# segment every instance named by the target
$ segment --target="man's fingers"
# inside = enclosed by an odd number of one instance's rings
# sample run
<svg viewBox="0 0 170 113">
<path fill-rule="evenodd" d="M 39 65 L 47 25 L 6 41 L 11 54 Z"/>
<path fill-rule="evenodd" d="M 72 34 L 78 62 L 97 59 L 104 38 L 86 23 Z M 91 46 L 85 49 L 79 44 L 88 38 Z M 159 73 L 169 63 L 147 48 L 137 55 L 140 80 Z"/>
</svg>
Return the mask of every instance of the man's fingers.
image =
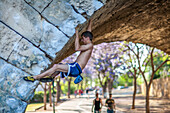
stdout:
<svg viewBox="0 0 170 113">
<path fill-rule="evenodd" d="M 78 30 L 79 30 L 80 24 L 78 24 L 75 29 Z"/>
</svg>

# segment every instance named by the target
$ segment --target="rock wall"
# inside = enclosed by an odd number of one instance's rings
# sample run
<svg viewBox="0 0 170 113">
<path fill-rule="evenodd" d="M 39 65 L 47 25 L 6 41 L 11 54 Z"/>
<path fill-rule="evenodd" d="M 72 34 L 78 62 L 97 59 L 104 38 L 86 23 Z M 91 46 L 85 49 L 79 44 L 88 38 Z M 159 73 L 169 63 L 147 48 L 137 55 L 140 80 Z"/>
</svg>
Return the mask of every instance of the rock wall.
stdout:
<svg viewBox="0 0 170 113">
<path fill-rule="evenodd" d="M 56 53 L 60 51 L 68 41 L 74 34 L 75 32 L 74 28 L 79 24 L 81 24 L 85 22 L 87 18 L 91 16 L 94 12 L 104 5 L 106 1 L 102 0 L 47 0 L 0 0 L 0 113 L 20 113 L 24 112 L 29 100 L 33 97 L 35 89 L 39 83 L 38 81 L 33 83 L 27 82 L 22 79 L 23 76 L 35 75 L 40 74 L 40 72 L 47 68 L 49 64 L 53 61 L 56 56 Z"/>
</svg>

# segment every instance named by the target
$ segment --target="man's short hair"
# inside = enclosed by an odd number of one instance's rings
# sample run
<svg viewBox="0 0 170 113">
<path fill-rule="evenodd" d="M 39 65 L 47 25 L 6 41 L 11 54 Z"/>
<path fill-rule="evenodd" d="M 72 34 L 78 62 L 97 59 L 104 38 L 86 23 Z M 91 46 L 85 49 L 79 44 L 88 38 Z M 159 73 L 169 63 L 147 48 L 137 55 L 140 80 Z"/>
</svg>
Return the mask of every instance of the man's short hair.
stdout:
<svg viewBox="0 0 170 113">
<path fill-rule="evenodd" d="M 90 31 L 86 31 L 82 33 L 81 36 L 82 37 L 83 36 L 87 38 L 88 36 L 92 42 L 93 36 L 93 35 Z"/>
<path fill-rule="evenodd" d="M 96 97 L 98 97 L 98 93 L 96 93 Z"/>
<path fill-rule="evenodd" d="M 109 94 L 109 97 L 113 96 L 111 95 L 113 94 Z"/>
</svg>

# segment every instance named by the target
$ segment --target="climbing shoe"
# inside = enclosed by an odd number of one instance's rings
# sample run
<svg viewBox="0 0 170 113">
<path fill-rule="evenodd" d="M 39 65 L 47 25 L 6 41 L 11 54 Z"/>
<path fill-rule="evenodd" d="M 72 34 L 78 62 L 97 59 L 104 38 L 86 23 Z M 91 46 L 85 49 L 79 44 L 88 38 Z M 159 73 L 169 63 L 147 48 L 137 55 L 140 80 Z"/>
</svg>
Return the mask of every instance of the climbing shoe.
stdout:
<svg viewBox="0 0 170 113">
<path fill-rule="evenodd" d="M 48 77 L 44 78 L 40 78 L 39 81 L 41 82 L 45 82 L 43 83 L 48 82 L 52 82 L 54 79 L 54 77 Z"/>
<path fill-rule="evenodd" d="M 74 81 L 75 85 L 76 84 L 80 83 L 83 79 L 84 78 L 80 75 L 78 75 Z"/>
<path fill-rule="evenodd" d="M 25 77 L 22 78 L 26 81 L 33 82 L 36 80 L 32 77 L 34 76 L 27 76 Z"/>
</svg>

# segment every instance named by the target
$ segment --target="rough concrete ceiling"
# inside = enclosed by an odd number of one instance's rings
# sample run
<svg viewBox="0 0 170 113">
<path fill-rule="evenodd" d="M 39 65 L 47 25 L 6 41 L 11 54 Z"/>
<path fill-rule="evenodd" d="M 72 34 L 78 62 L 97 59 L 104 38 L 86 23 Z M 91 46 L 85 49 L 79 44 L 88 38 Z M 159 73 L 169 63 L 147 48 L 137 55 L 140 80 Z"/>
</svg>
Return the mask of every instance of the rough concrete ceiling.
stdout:
<svg viewBox="0 0 170 113">
<path fill-rule="evenodd" d="M 142 43 L 160 49 L 165 52 L 169 54 L 170 54 L 170 12 L 170 2 L 167 0 L 111 0 L 92 15 L 91 19 L 93 20 L 92 31 L 94 35 L 93 43 L 98 44 L 104 42 L 123 41 L 127 41 L 137 43 Z M 56 59 L 54 60 L 52 64 L 57 63 L 63 58 L 67 56 L 68 56 L 74 52 L 74 44 L 75 34 L 67 43 L 61 51 L 57 53 Z M 80 35 L 87 28 L 86 23 L 85 23 L 81 25 L 80 26 Z"/>
</svg>

